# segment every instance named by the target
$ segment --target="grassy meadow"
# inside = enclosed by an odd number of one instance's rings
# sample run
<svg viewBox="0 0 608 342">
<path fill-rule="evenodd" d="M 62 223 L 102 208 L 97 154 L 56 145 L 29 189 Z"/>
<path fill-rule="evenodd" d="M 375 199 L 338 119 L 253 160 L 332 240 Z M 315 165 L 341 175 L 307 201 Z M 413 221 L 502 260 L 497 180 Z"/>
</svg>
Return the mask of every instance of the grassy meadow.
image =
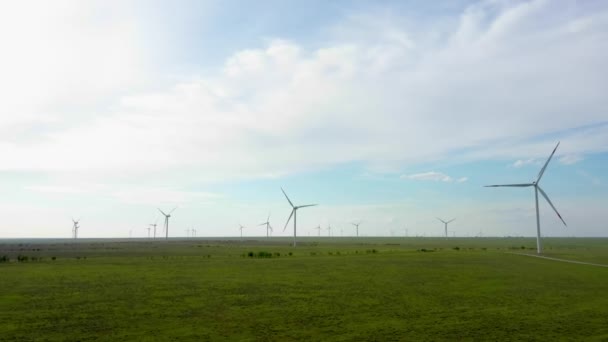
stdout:
<svg viewBox="0 0 608 342">
<path fill-rule="evenodd" d="M 289 246 L 290 240 L 285 238 L 235 240 L 199 238 L 169 241 L 136 239 L 28 240 L 0 240 L 0 257 L 7 256 L 11 260 L 0 264 L 0 341 L 117 341 L 226 340 L 249 341 L 316 341 L 533 340 L 608 340 L 608 268 L 566 263 L 523 256 L 514 253 L 534 254 L 535 240 L 531 238 L 318 238 L 306 237 L 296 249 Z M 546 256 L 608 264 L 608 239 L 546 238 L 544 242 Z"/>
</svg>

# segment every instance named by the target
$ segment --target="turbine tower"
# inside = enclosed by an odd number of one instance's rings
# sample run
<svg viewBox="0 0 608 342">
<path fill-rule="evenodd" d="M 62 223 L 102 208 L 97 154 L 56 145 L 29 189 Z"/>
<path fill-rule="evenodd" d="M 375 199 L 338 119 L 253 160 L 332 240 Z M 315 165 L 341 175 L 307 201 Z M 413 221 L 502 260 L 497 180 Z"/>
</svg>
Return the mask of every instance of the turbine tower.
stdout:
<svg viewBox="0 0 608 342">
<path fill-rule="evenodd" d="M 359 234 L 359 225 L 363 222 L 359 221 L 358 223 L 351 223 L 352 225 L 356 227 L 356 235 L 358 238 Z"/>
<path fill-rule="evenodd" d="M 318 227 L 313 228 L 317 230 L 318 230 L 318 235 L 320 238 L 321 227 L 319 224 Z"/>
<path fill-rule="evenodd" d="M 153 237 L 155 240 L 156 236 L 156 232 L 157 222 L 153 223 L 155 224 L 149 224 L 150 227 L 153 227 Z"/>
<path fill-rule="evenodd" d="M 270 212 L 267 218 L 267 221 L 258 225 L 259 226 L 266 226 L 267 238 L 269 238 L 269 231 L 273 231 L 272 227 L 271 226 L 269 220 L 270 216 Z"/>
<path fill-rule="evenodd" d="M 328 236 L 331 237 L 331 225 L 328 224 L 328 227 L 326 228 L 328 232 Z"/>
<path fill-rule="evenodd" d="M 79 224 L 80 219 L 76 220 L 75 220 L 72 218 L 73 223 L 72 236 L 75 240 L 76 239 L 78 238 L 78 234 Z"/>
<path fill-rule="evenodd" d="M 159 207 L 158 210 L 165 216 L 164 227 L 166 235 L 166 240 L 168 240 L 169 219 L 171 217 L 171 213 L 178 208 L 176 207 L 175 207 L 168 213 L 163 212 Z"/>
<path fill-rule="evenodd" d="M 150 232 L 151 228 L 149 227 L 148 227 L 144 229 L 148 230 L 147 231 L 147 236 L 149 240 L 150 237 Z"/>
<path fill-rule="evenodd" d="M 241 243 L 243 240 L 243 229 L 245 228 L 247 227 L 245 227 L 240 224 L 239 225 L 240 233 Z"/>
<path fill-rule="evenodd" d="M 293 247 L 296 247 L 297 241 L 296 243 L 296 239 L 297 233 L 296 235 L 297 223 L 297 210 L 301 208 L 315 206 L 318 204 L 311 204 L 298 206 L 294 206 L 294 205 L 289 198 L 281 186 L 281 189 L 287 200 L 292 208 L 291 214 L 290 215 L 285 225 L 283 232 L 284 232 L 287 226 L 290 221 L 292 216 L 294 217 L 294 234 Z"/>
<path fill-rule="evenodd" d="M 487 187 L 534 187 L 535 197 L 536 218 L 537 228 L 537 254 L 541 254 L 542 250 L 540 224 L 538 196 L 539 191 L 541 194 L 549 204 L 554 211 L 565 226 L 567 227 L 567 225 L 553 204 L 550 200 L 548 196 L 542 189 L 539 185 L 539 183 L 549 163 L 558 147 L 561 142 L 558 142 L 553 151 L 539 173 L 536 180 L 531 183 L 515 184 L 491 185 L 484 186 Z"/>
<path fill-rule="evenodd" d="M 449 223 L 455 220 L 455 218 L 448 221 L 445 221 L 440 218 L 436 218 L 440 221 L 444 223 L 445 235 L 446 239 L 448 236 L 448 232 L 447 228 Z"/>
</svg>

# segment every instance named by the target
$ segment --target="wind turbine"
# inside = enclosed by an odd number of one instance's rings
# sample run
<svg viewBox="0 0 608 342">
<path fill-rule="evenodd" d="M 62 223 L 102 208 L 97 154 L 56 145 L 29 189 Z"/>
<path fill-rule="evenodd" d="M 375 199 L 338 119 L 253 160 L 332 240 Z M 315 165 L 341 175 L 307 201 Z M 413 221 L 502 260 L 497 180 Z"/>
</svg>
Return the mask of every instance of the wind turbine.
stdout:
<svg viewBox="0 0 608 342">
<path fill-rule="evenodd" d="M 245 228 L 247 227 L 245 227 L 240 224 L 239 225 L 240 232 L 241 242 L 243 241 L 243 229 Z"/>
<path fill-rule="evenodd" d="M 146 237 L 150 238 L 150 232 L 151 228 L 150 227 L 146 227 L 148 228 L 144 228 L 146 229 L 148 234 L 147 233 L 148 236 Z"/>
<path fill-rule="evenodd" d="M 352 225 L 356 227 L 356 235 L 358 238 L 359 234 L 359 225 L 363 222 L 359 221 L 358 223 L 351 223 Z"/>
<path fill-rule="evenodd" d="M 172 209 L 168 214 L 164 212 L 159 208 L 157 209 L 165 216 L 164 227 L 166 235 L 166 239 L 168 239 L 168 238 L 169 218 L 171 217 L 171 213 L 178 208 L 176 207 Z"/>
<path fill-rule="evenodd" d="M 313 228 L 317 230 L 318 230 L 318 235 L 320 238 L 321 227 L 319 224 L 318 227 Z"/>
<path fill-rule="evenodd" d="M 72 228 L 73 238 L 76 239 L 78 238 L 78 234 L 79 224 L 80 219 L 76 220 L 75 221 L 72 217 L 73 225 L 73 230 Z"/>
<path fill-rule="evenodd" d="M 192 235 L 192 237 L 196 237 L 197 230 L 194 228 L 191 229 Z"/>
<path fill-rule="evenodd" d="M 153 227 L 154 231 L 153 229 L 153 236 L 154 240 L 156 237 L 156 233 L 157 221 L 153 224 L 149 224 L 149 226 Z"/>
<path fill-rule="evenodd" d="M 328 224 L 328 227 L 326 228 L 328 232 L 328 236 L 331 237 L 331 225 Z"/>
<path fill-rule="evenodd" d="M 448 236 L 448 232 L 447 228 L 449 223 L 455 220 L 455 218 L 451 220 L 447 221 L 442 220 L 441 218 L 436 218 L 440 221 L 444 223 L 445 235 L 446 239 Z"/>
<path fill-rule="evenodd" d="M 281 189 L 287 200 L 292 208 L 291 214 L 290 215 L 285 225 L 283 232 L 284 232 L 287 226 L 290 221 L 292 216 L 294 217 L 294 237 L 293 246 L 296 247 L 296 239 L 297 233 L 296 235 L 297 223 L 297 210 L 301 208 L 315 206 L 318 204 L 311 204 L 298 206 L 294 206 L 293 204 L 281 186 Z"/>
<path fill-rule="evenodd" d="M 267 225 L 266 226 L 267 238 L 269 238 L 269 231 L 273 231 L 272 227 L 271 226 L 269 220 L 270 216 L 270 212 L 267 218 L 267 221 L 258 225 L 259 226 Z"/>
<path fill-rule="evenodd" d="M 555 212 L 566 228 L 567 225 L 555 207 L 550 200 L 546 193 L 540 188 L 539 183 L 549 163 L 558 147 L 561 142 L 558 142 L 553 151 L 540 171 L 538 175 L 536 180 L 531 183 L 517 184 L 491 185 L 484 186 L 487 187 L 534 187 L 535 195 L 536 220 L 537 226 L 537 254 L 542 254 L 542 246 L 540 238 L 541 237 L 540 226 L 539 208 L 538 199 L 538 195 L 539 191 Z"/>
</svg>

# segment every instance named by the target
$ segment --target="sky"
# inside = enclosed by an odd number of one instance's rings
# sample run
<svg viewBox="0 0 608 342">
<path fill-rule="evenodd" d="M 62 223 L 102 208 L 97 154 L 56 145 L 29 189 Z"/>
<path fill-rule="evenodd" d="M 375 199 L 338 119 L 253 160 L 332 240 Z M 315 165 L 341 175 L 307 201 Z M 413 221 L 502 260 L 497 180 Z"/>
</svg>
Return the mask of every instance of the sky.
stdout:
<svg viewBox="0 0 608 342">
<path fill-rule="evenodd" d="M 240 223 L 245 236 L 265 236 L 264 222 L 269 214 L 274 236 L 289 236 L 293 228 L 283 229 L 291 210 L 281 191 L 282 186 L 295 204 L 320 204 L 298 211 L 298 235 L 317 235 L 316 226 L 321 225 L 323 235 L 354 236 L 353 221 L 361 221 L 361 236 L 442 236 L 443 224 L 436 219 L 456 219 L 448 228 L 457 236 L 535 236 L 534 191 L 530 188 L 483 188 L 488 184 L 532 182 L 557 143 L 561 142 L 540 183 L 569 226 L 565 228 L 546 201 L 539 199 L 543 236 L 608 236 L 608 68 L 608 4 L 604 1 L 533 0 L 529 1 L 273 1 L 0 1 L 0 216 L 0 238 L 70 238 L 73 218 L 81 219 L 79 237 L 146 237 L 148 224 L 163 222 L 157 208 L 167 211 L 177 207 L 170 220 L 170 237 L 187 236 L 187 229 L 196 228 L 198 236 L 238 236 Z"/>
</svg>

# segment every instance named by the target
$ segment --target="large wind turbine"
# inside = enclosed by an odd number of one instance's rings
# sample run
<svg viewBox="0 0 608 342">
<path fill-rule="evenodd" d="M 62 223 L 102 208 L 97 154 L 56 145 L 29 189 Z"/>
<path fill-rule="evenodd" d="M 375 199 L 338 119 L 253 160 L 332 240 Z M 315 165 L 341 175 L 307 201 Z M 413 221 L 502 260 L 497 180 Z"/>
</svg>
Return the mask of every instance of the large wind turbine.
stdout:
<svg viewBox="0 0 608 342">
<path fill-rule="evenodd" d="M 358 223 L 351 223 L 352 225 L 356 227 L 356 235 L 358 238 L 359 234 L 359 225 L 363 222 L 359 221 Z"/>
<path fill-rule="evenodd" d="M 318 227 L 313 228 L 317 230 L 318 230 L 318 235 L 320 238 L 321 227 L 319 224 Z"/>
<path fill-rule="evenodd" d="M 444 223 L 445 235 L 446 239 L 448 236 L 448 232 L 447 228 L 449 223 L 455 220 L 455 218 L 448 221 L 445 221 L 440 218 L 436 218 L 440 221 Z"/>
<path fill-rule="evenodd" d="M 294 237 L 293 246 L 296 247 L 296 239 L 297 233 L 296 235 L 297 221 L 297 210 L 301 208 L 315 206 L 318 204 L 312 204 L 296 206 L 293 204 L 281 186 L 281 189 L 287 200 L 292 208 L 291 214 L 290 215 L 285 225 L 283 232 L 284 232 L 287 226 L 290 221 L 292 216 L 294 217 Z"/>
<path fill-rule="evenodd" d="M 267 221 L 258 225 L 259 226 L 266 226 L 267 238 L 269 238 L 269 231 L 273 231 L 272 227 L 271 226 L 269 220 L 270 216 L 270 212 L 267 218 Z"/>
<path fill-rule="evenodd" d="M 165 216 L 164 227 L 166 235 L 166 239 L 168 239 L 169 217 L 170 219 L 171 215 L 171 213 L 178 207 L 175 207 L 168 213 L 163 212 L 159 207 L 158 210 Z"/>
<path fill-rule="evenodd" d="M 484 186 L 486 187 L 534 187 L 535 195 L 536 218 L 537 228 L 537 253 L 540 254 L 542 253 L 542 246 L 540 238 L 541 237 L 540 226 L 539 210 L 538 199 L 538 195 L 539 191 L 555 212 L 566 227 L 567 225 L 555 207 L 552 203 L 547 195 L 538 184 L 540 181 L 550 161 L 558 147 L 560 143 L 558 142 L 553 151 L 539 173 L 536 180 L 531 183 L 517 184 L 491 185 Z"/>
<path fill-rule="evenodd" d="M 79 224 L 80 219 L 76 220 L 75 221 L 72 217 L 73 225 L 73 230 L 72 228 L 73 238 L 76 239 L 78 238 L 78 234 Z"/>
</svg>

